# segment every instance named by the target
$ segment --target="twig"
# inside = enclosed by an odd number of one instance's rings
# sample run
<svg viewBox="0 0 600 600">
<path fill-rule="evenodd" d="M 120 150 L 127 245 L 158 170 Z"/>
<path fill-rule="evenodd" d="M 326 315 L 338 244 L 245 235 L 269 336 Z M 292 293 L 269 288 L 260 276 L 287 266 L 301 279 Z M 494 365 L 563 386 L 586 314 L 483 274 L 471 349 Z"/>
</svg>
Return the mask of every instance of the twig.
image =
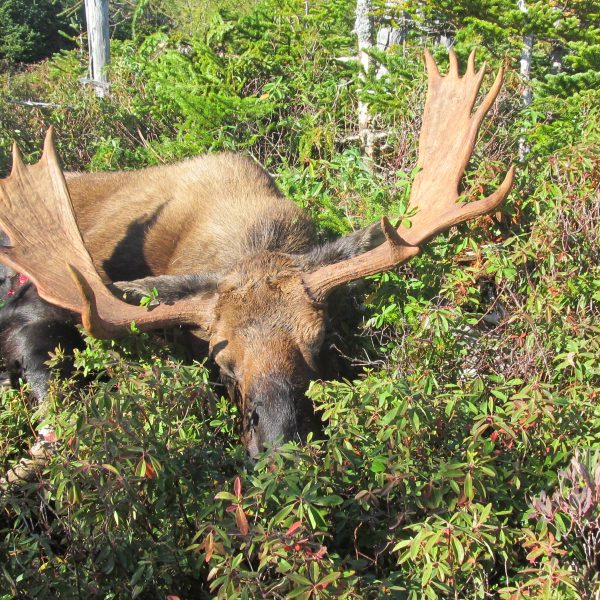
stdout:
<svg viewBox="0 0 600 600">
<path fill-rule="evenodd" d="M 385 139 L 391 135 L 391 130 L 386 131 L 374 132 L 371 135 L 373 139 L 377 140 L 380 139 Z M 360 135 L 349 135 L 339 139 L 340 142 L 344 142 L 355 141 L 360 140 Z"/>
<path fill-rule="evenodd" d="M 30 452 L 31 458 L 23 458 L 12 468 L 7 472 L 5 477 L 0 478 L 0 486 L 20 484 L 32 481 L 49 462 L 51 457 L 56 451 L 56 443 L 48 442 L 44 440 L 39 440 L 31 447 Z"/>
<path fill-rule="evenodd" d="M 152 152 L 157 159 L 160 163 L 165 164 L 166 162 L 164 158 L 158 154 L 154 148 L 151 145 L 148 140 L 144 136 L 139 127 L 137 127 L 137 133 L 145 148 Z"/>
<path fill-rule="evenodd" d="M 70 110 L 74 110 L 73 106 L 42 102 L 29 100 L 9 100 L 7 101 L 9 104 L 46 108 L 65 108 Z"/>
</svg>

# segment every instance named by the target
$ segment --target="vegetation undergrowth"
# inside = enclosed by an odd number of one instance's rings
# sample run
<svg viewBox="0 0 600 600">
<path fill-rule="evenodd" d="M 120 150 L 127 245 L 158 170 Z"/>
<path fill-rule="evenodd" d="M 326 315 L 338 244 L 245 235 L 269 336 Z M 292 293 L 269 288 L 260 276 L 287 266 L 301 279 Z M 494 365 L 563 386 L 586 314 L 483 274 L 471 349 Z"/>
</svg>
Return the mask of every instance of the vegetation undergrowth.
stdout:
<svg viewBox="0 0 600 600">
<path fill-rule="evenodd" d="M 112 46 L 111 95 L 101 100 L 78 82 L 86 70 L 82 49 L 64 51 L 22 71 L 6 70 L 0 77 L 0 170 L 10 167 L 9 145 L 15 138 L 30 161 L 38 158 L 45 127 L 55 125 L 66 170 L 136 169 L 209 151 L 239 150 L 252 154 L 272 171 L 280 188 L 310 213 L 326 239 L 386 215 L 402 217 L 410 189 L 426 83 L 419 53 L 426 42 L 444 65 L 445 49 L 435 43 L 450 33 L 462 64 L 472 46 L 494 67 L 509 63 L 506 85 L 481 136 L 464 185 L 465 194 L 477 197 L 497 183 L 521 147 L 527 157 L 519 163 L 516 185 L 499 213 L 448 232 L 403 268 L 370 278 L 361 295 L 362 327 L 355 333 L 376 350 L 353 357 L 366 366 L 356 381 L 315 381 L 307 392 L 323 422 L 323 432 L 301 448 L 291 443 L 253 463 L 247 458 L 236 433 L 237 412 L 204 364 L 181 362 L 172 346 L 138 334 L 118 343 L 90 340 L 77 356 L 75 380 L 54 383 L 51 406 L 43 416 L 28 403 L 26 388 L 4 391 L 0 400 L 0 472 L 25 455 L 35 430 L 47 423 L 57 432 L 57 451 L 39 479 L 18 489 L 0 489 L 0 598 L 212 598 L 409 598 L 596 599 L 600 589 L 599 237 L 598 166 L 598 91 L 591 85 L 599 73 L 595 2 L 574 2 L 560 9 L 553 3 L 529 2 L 529 19 L 500 2 L 478 8 L 467 2 L 383 3 L 374 10 L 378 23 L 407 28 L 404 43 L 373 52 L 378 67 L 361 82 L 353 56 L 352 2 L 261 1 L 219 5 L 207 2 L 208 22 L 184 3 L 138 2 L 136 12 L 115 1 L 123 17 Z M 368 97 L 376 129 L 383 134 L 373 163 L 363 157 L 356 139 L 356 103 Z M 534 34 L 533 103 L 523 108 L 517 68 L 524 34 Z"/>
</svg>

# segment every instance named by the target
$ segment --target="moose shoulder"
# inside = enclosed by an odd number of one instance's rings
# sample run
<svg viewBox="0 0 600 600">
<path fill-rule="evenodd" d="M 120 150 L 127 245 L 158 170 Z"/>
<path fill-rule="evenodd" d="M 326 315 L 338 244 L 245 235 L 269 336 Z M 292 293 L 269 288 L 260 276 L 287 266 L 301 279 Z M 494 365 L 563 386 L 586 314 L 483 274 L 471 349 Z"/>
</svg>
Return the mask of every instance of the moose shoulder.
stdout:
<svg viewBox="0 0 600 600">
<path fill-rule="evenodd" d="M 178 324 L 186 326 L 199 338 L 208 342 L 208 349 L 243 416 L 242 437 L 252 456 L 265 446 L 289 439 L 304 439 L 311 427 L 313 411 L 303 395 L 311 379 L 320 375 L 319 356 L 324 338 L 329 292 L 354 279 L 394 267 L 414 256 L 428 239 L 451 226 L 493 210 L 507 194 L 513 179 L 513 168 L 498 189 L 487 198 L 467 203 L 458 202 L 458 184 L 471 154 L 480 123 L 500 90 L 502 72 L 477 110 L 471 113 L 483 76 L 483 69 L 476 73 L 472 53 L 464 77 L 459 77 L 456 57 L 451 52 L 449 75 L 441 77 L 431 56 L 426 51 L 429 85 L 419 145 L 419 172 L 413 185 L 409 205 L 414 212 L 411 229 L 394 229 L 387 219 L 325 245 L 317 245 L 313 222 L 292 202 L 283 197 L 266 171 L 250 159 L 231 154 L 200 157 L 169 166 L 154 167 L 140 171 L 99 174 L 62 174 L 50 131 L 40 163 L 26 167 L 15 150 L 11 176 L 0 183 L 0 224 L 12 242 L 0 259 L 10 267 L 29 276 L 33 283 L 16 293 L 0 320 L 4 354 L 15 372 L 37 383 L 33 388 L 39 400 L 43 398 L 48 375 L 39 359 L 55 342 L 69 340 L 77 321 L 96 337 L 118 337 L 133 319 L 142 331 Z M 124 292 L 130 302 L 156 287 L 160 304 L 149 311 L 120 300 Z M 39 339 L 27 333 L 44 321 L 52 335 Z"/>
</svg>

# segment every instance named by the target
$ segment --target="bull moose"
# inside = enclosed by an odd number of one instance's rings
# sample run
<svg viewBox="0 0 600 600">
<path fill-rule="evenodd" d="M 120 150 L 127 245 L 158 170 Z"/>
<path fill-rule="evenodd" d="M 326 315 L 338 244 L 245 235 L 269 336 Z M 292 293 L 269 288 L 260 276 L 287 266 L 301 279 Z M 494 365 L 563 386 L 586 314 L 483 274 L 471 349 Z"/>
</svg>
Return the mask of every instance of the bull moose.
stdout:
<svg viewBox="0 0 600 600">
<path fill-rule="evenodd" d="M 312 410 L 304 395 L 310 380 L 321 375 L 319 356 L 324 338 L 330 292 L 348 282 L 395 267 L 416 255 L 427 241 L 452 226 L 493 211 L 506 196 L 512 184 L 515 168 L 511 167 L 500 186 L 486 198 L 464 203 L 457 188 L 473 150 L 479 127 L 502 86 L 502 68 L 477 109 L 473 110 L 486 66 L 475 72 L 474 51 L 469 57 L 466 73 L 460 77 L 456 55 L 451 50 L 449 73 L 442 77 L 430 53 L 425 51 L 428 88 L 419 142 L 418 171 L 410 194 L 411 227 L 393 227 L 387 219 L 329 243 L 317 245 L 314 225 L 303 211 L 279 192 L 268 172 L 249 158 L 228 153 L 202 156 L 174 164 L 127 172 L 95 173 L 63 173 L 54 146 L 52 129 L 46 136 L 43 156 L 36 165 L 25 166 L 15 145 L 11 175 L 0 182 L 0 225 L 11 242 L 1 249 L 0 261 L 29 278 L 3 309 L 0 324 L 2 350 L 13 375 L 25 378 L 38 402 L 47 394 L 49 375 L 45 360 L 58 343 L 68 350 L 77 345 L 78 324 L 98 339 L 124 336 L 133 320 L 142 332 L 177 325 L 189 330 L 192 340 L 204 340 L 233 400 L 241 406 L 243 442 L 251 456 L 281 440 L 304 439 L 310 427 Z M 155 287 L 158 292 L 158 305 L 145 309 L 135 300 Z"/>
</svg>

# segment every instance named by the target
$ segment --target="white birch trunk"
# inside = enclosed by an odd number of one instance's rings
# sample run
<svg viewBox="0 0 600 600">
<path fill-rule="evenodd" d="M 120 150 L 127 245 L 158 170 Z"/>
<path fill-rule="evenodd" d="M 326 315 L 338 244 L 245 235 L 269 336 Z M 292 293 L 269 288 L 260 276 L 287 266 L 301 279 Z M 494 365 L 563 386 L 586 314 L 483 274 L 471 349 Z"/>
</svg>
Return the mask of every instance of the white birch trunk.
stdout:
<svg viewBox="0 0 600 600">
<path fill-rule="evenodd" d="M 382 26 L 377 30 L 376 41 L 376 47 L 378 51 L 385 52 L 392 46 L 396 46 L 405 45 L 408 28 L 406 24 L 407 18 L 407 13 L 403 11 L 400 26 L 392 27 L 391 19 L 390 15 L 396 6 L 394 1 L 388 0 L 384 6 L 388 12 L 383 14 L 381 18 Z M 388 70 L 384 64 L 379 64 L 376 74 L 376 78 L 379 79 L 388 73 Z"/>
<path fill-rule="evenodd" d="M 108 84 L 106 68 L 110 61 L 109 26 L 108 0 L 85 0 L 85 7 L 88 37 L 89 55 L 89 81 L 94 85 L 97 96 L 101 97 L 105 96 L 108 90 Z"/>
<path fill-rule="evenodd" d="M 373 47 L 373 23 L 371 15 L 372 5 L 370 0 L 357 0 L 355 18 L 355 30 L 358 40 L 358 58 L 361 68 L 359 76 L 362 82 L 366 83 L 366 75 L 370 69 L 370 58 L 367 51 Z M 374 153 L 374 140 L 371 128 L 371 117 L 369 113 L 369 106 L 367 102 L 359 99 L 358 106 L 358 134 L 366 156 L 372 158 Z"/>
<path fill-rule="evenodd" d="M 454 43 L 454 38 L 451 36 L 445 34 L 441 34 L 439 38 L 439 44 L 444 46 L 447 50 L 449 50 L 453 47 Z"/>
<path fill-rule="evenodd" d="M 520 67 L 520 73 L 523 83 L 522 98 L 524 108 L 530 105 L 533 97 L 530 83 L 533 48 L 534 39 L 532 34 L 523 34 Z M 519 158 L 522 162 L 527 154 L 528 148 L 522 136 L 519 141 Z M 518 7 L 520 11 L 526 15 L 528 10 L 525 0 L 518 0 Z"/>
</svg>

